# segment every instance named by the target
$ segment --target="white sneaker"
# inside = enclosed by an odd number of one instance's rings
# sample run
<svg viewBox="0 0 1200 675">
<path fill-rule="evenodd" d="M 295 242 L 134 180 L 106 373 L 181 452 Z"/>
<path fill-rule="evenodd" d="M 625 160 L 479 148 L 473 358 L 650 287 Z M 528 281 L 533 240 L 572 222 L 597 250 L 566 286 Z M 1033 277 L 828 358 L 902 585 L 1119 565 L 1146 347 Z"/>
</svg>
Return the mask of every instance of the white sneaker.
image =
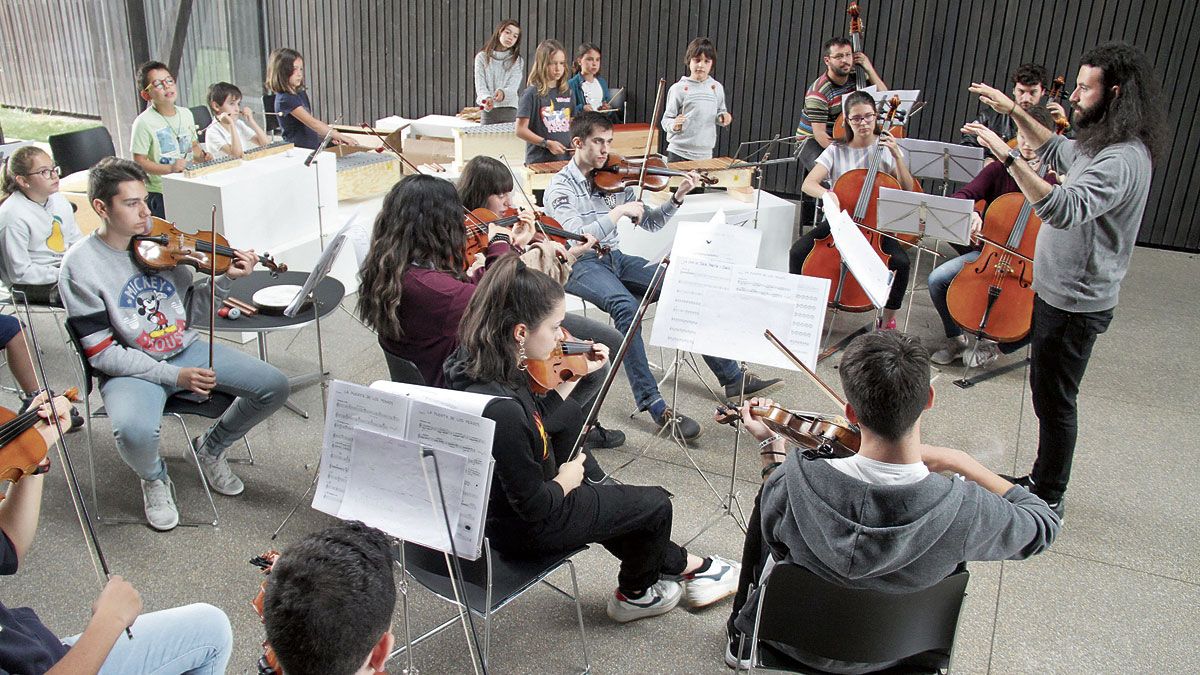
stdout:
<svg viewBox="0 0 1200 675">
<path fill-rule="evenodd" d="M 162 480 L 141 481 L 145 515 L 151 527 L 159 531 L 167 531 L 177 527 L 179 520 L 179 516 L 174 497 L 174 486 L 168 476 Z"/>
<path fill-rule="evenodd" d="M 228 452 L 223 452 L 215 457 L 206 452 L 197 449 L 197 454 L 202 472 L 211 489 L 223 495 L 234 496 L 241 494 L 244 490 L 244 483 L 232 471 L 226 458 Z"/>
<path fill-rule="evenodd" d="M 707 606 L 736 593 L 740 574 L 740 564 L 717 556 L 710 556 L 711 563 L 709 569 L 703 573 L 683 575 L 689 604 L 693 609 Z"/>
<path fill-rule="evenodd" d="M 998 344 L 990 340 L 980 339 L 974 351 L 967 352 L 963 355 L 964 365 L 973 368 L 977 368 L 985 366 L 997 360 L 1000 356 L 1000 352 Z"/>
<path fill-rule="evenodd" d="M 607 615 L 616 622 L 623 623 L 667 613 L 677 606 L 683 594 L 682 587 L 676 582 L 668 580 L 658 580 L 641 598 L 629 599 L 617 590 L 608 598 Z"/>
<path fill-rule="evenodd" d="M 940 365 L 949 365 L 961 356 L 966 349 L 968 344 L 967 339 L 963 334 L 952 338 L 946 338 L 940 348 L 932 354 L 930 358 L 933 363 Z"/>
</svg>

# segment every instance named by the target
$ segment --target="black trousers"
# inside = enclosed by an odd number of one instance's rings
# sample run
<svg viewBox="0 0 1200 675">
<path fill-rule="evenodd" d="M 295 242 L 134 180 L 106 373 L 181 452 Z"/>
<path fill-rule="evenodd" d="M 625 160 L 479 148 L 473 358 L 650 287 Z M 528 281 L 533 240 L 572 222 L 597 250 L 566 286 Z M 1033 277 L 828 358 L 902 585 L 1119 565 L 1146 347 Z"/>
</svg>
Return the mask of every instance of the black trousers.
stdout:
<svg viewBox="0 0 1200 675">
<path fill-rule="evenodd" d="M 911 263 L 907 252 L 894 239 L 882 237 L 882 250 L 890 256 L 888 268 L 895 272 L 893 283 L 885 307 L 892 310 L 897 310 L 901 308 L 908 285 Z M 812 250 L 816 240 L 830 235 L 830 226 L 823 222 L 796 240 L 789 251 L 789 273 L 800 274 L 805 259 Z"/>
<path fill-rule="evenodd" d="M 679 575 L 686 568 L 687 551 L 671 541 L 672 505 L 667 490 L 657 486 L 597 485 L 585 483 L 568 494 L 562 513 L 548 522 L 534 524 L 496 520 L 488 524 L 492 545 L 503 552 L 515 555 L 527 554 L 532 550 L 544 553 L 568 550 L 587 544 L 599 543 L 621 561 L 617 587 L 624 592 L 638 593 L 650 587 L 663 575 Z"/>
<path fill-rule="evenodd" d="M 1031 346 L 1030 385 L 1034 410 L 1039 420 L 1039 441 L 1038 452 L 1031 475 L 1035 485 L 1035 493 L 1047 501 L 1057 501 L 1065 492 L 1070 474 L 1077 436 L 1077 399 L 1081 382 L 1097 336 L 1106 331 L 1113 317 L 1113 309 L 1096 312 L 1069 312 L 1053 307 L 1035 295 L 1030 336 Z"/>
<path fill-rule="evenodd" d="M 728 634 L 732 636 L 740 633 L 735 626 L 736 619 L 745 605 L 752 585 L 758 585 L 766 561 L 767 551 L 762 531 L 760 507 L 761 487 L 755 497 L 753 507 L 747 523 L 747 530 L 743 548 L 739 581 L 727 625 Z"/>
</svg>

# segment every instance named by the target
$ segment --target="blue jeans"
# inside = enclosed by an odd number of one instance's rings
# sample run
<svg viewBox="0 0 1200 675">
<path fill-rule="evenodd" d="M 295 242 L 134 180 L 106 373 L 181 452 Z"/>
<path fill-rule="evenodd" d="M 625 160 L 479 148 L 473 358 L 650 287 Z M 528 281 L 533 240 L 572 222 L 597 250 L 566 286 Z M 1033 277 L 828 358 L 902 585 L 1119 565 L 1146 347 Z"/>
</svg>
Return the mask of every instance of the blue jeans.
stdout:
<svg viewBox="0 0 1200 675">
<path fill-rule="evenodd" d="M 225 673 L 232 649 L 232 635 L 229 620 L 222 610 L 208 604 L 197 603 L 138 616 L 131 628 L 134 638 L 131 640 L 121 633 L 99 671 L 101 675 L 115 675 L 127 673 L 142 673 L 150 675 L 187 673 L 193 675 L 216 675 Z M 62 640 L 65 645 L 73 646 L 81 636 L 77 635 Z"/>
<path fill-rule="evenodd" d="M 648 289 L 657 266 L 647 266 L 647 261 L 641 257 L 624 254 L 616 249 L 601 258 L 589 253 L 578 259 L 565 288 L 567 292 L 588 301 L 610 315 L 619 332 L 625 333 L 632 323 L 641 299 Z M 637 405 L 643 410 L 662 398 L 648 364 L 645 349 L 639 329 L 633 336 L 623 363 Z M 741 373 L 736 361 L 704 355 L 704 360 L 723 386 L 735 382 Z"/>
<path fill-rule="evenodd" d="M 930 274 L 928 280 L 929 293 L 933 304 L 943 324 L 945 334 L 947 338 L 953 338 L 962 335 L 964 331 L 952 318 L 948 309 L 947 298 L 948 289 L 955 276 L 967 265 L 977 260 L 982 253 L 978 251 L 971 251 L 950 260 L 936 267 Z M 1010 354 L 1029 344 L 1029 336 L 1015 342 L 999 343 L 999 351 L 1004 354 Z"/>
<path fill-rule="evenodd" d="M 198 448 L 217 456 L 285 403 L 291 390 L 287 379 L 275 366 L 217 343 L 214 347 L 214 369 L 217 381 L 216 389 L 237 396 L 233 403 L 208 431 Z M 100 389 L 111 423 L 119 455 L 144 481 L 163 479 L 167 473 L 159 452 L 159 441 L 163 407 L 168 397 L 181 391 L 180 387 L 162 385 L 135 377 L 114 377 L 103 380 Z M 179 367 L 208 367 L 208 342 L 197 340 L 167 362 Z"/>
</svg>

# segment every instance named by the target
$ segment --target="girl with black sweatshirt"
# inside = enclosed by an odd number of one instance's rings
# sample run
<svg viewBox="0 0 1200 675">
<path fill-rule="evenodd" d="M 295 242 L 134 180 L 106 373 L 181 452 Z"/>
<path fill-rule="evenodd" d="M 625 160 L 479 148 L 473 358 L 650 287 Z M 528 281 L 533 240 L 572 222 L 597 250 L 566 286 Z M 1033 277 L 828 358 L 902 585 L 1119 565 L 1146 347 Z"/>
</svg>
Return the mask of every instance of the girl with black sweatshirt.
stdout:
<svg viewBox="0 0 1200 675">
<path fill-rule="evenodd" d="M 486 528 L 491 544 L 502 553 L 515 556 L 541 556 L 598 542 L 621 561 L 617 590 L 608 599 L 607 612 L 614 621 L 625 622 L 666 613 L 679 604 L 685 589 L 691 607 L 707 606 L 735 592 L 740 569 L 739 564 L 714 556 L 701 559 L 670 541 L 672 510 L 669 494 L 660 487 L 586 482 L 584 476 L 585 453 L 567 461 L 584 418 L 583 410 L 568 398 L 576 383 L 563 383 L 542 397 L 531 392 L 525 370 L 525 361 L 547 358 L 561 339 L 565 306 L 563 289 L 553 280 L 510 255 L 495 263 L 472 296 L 460 327 L 460 350 L 444 369 L 448 386 L 456 389 L 502 397 L 489 403 L 483 414 L 496 422 L 493 454 L 496 461 Z M 605 345 L 596 345 L 600 359 L 591 363 L 594 370 L 605 366 L 609 355 Z"/>
</svg>

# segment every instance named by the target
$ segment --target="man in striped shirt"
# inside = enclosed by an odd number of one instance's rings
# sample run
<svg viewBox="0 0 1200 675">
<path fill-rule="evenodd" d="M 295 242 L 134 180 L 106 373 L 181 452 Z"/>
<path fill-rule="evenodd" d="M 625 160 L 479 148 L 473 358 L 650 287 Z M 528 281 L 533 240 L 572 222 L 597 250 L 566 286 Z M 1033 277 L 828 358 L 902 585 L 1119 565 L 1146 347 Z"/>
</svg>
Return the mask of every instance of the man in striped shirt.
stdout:
<svg viewBox="0 0 1200 675">
<path fill-rule="evenodd" d="M 843 96 L 869 84 L 874 85 L 881 91 L 888 88 L 866 54 L 862 52 L 853 52 L 852 44 L 847 38 L 838 36 L 827 40 L 823 46 L 823 61 L 826 67 L 826 71 L 810 85 L 805 95 L 804 104 L 796 130 L 797 144 L 804 143 L 802 158 L 809 157 L 804 170 L 811 170 L 811 164 L 824 148 L 832 143 L 832 128 L 841 111 L 841 101 Z M 861 66 L 868 82 L 859 83 L 855 69 L 856 65 Z"/>
</svg>

